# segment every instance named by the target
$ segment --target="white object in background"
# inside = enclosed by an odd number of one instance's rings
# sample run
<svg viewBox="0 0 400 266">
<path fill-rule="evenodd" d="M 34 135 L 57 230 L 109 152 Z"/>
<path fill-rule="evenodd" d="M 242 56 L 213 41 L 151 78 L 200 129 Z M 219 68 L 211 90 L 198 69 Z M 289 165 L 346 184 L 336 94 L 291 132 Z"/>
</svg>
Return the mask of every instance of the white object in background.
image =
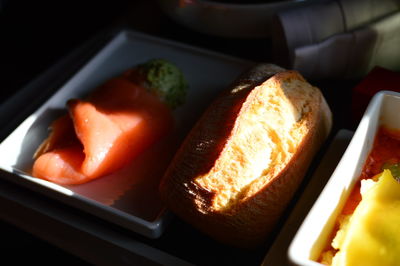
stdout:
<svg viewBox="0 0 400 266">
<path fill-rule="evenodd" d="M 394 60 L 400 56 L 400 7 L 400 2 L 396 0 L 337 0 L 335 1 L 323 1 L 317 4 L 280 12 L 277 17 L 274 34 L 272 40 L 274 44 L 274 54 L 278 55 L 275 60 L 284 66 L 298 70 L 306 77 L 315 79 L 334 78 L 358 78 L 364 75 L 376 65 L 394 70 L 400 70 L 400 60 Z"/>
</svg>

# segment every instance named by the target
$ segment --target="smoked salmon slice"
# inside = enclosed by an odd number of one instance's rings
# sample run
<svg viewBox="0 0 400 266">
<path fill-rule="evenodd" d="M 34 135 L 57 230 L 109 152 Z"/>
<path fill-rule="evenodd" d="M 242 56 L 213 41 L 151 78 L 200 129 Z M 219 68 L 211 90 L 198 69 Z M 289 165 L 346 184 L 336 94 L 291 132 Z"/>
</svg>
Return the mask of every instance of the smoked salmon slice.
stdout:
<svg viewBox="0 0 400 266">
<path fill-rule="evenodd" d="M 68 114 L 54 121 L 51 127 L 51 132 L 49 136 L 38 149 L 32 172 L 33 176 L 64 185 L 80 184 L 111 173 L 121 168 L 161 138 L 169 133 L 173 127 L 174 122 L 171 109 L 155 95 L 149 92 L 143 87 L 138 85 L 123 77 L 117 77 L 106 82 L 84 100 L 72 99 L 67 102 Z"/>
</svg>

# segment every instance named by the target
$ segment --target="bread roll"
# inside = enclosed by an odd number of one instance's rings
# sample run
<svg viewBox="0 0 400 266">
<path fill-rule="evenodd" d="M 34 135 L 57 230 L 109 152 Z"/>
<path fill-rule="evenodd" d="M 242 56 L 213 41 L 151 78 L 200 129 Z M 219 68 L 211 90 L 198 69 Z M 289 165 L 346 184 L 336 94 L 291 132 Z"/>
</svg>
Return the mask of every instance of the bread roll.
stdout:
<svg viewBox="0 0 400 266">
<path fill-rule="evenodd" d="M 189 223 L 222 243 L 240 247 L 254 247 L 264 241 L 275 225 L 303 178 L 315 154 L 330 132 L 332 122 L 330 109 L 318 88 L 311 86 L 297 71 L 287 71 L 271 64 L 261 64 L 241 76 L 230 89 L 225 91 L 212 103 L 193 128 L 178 151 L 160 184 L 160 194 L 170 210 Z"/>
</svg>

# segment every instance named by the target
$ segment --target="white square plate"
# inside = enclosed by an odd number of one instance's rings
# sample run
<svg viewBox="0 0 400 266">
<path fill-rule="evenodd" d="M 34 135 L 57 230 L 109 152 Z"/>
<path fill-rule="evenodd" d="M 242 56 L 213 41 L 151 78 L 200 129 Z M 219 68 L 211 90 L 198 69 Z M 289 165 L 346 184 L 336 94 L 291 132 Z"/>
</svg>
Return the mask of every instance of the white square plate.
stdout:
<svg viewBox="0 0 400 266">
<path fill-rule="evenodd" d="M 290 245 L 288 252 L 289 260 L 293 263 L 299 265 L 320 265 L 316 261 L 326 245 L 336 220 L 361 173 L 364 164 L 373 144 L 376 132 L 381 124 L 393 129 L 400 129 L 400 120 L 398 116 L 400 112 L 400 93 L 385 91 L 381 91 L 374 96 L 369 105 L 348 147 L 332 175 L 300 227 Z"/>
<path fill-rule="evenodd" d="M 108 43 L 49 99 L 36 111 L 28 117 L 0 144 L 0 169 L 7 173 L 0 176 L 41 193 L 52 199 L 58 200 L 94 215 L 138 233 L 151 238 L 159 237 L 163 231 L 167 216 L 166 212 L 157 192 L 158 182 L 179 144 L 207 105 L 221 89 L 225 88 L 230 83 L 241 73 L 254 63 L 240 59 L 131 31 L 124 30 L 120 32 Z M 107 176 L 82 185 L 70 186 L 61 186 L 29 176 L 29 170 L 33 163 L 32 157 L 39 144 L 48 136 L 48 127 L 53 120 L 65 111 L 65 102 L 71 98 L 82 97 L 90 91 L 108 79 L 121 73 L 127 69 L 153 58 L 164 58 L 174 63 L 182 70 L 190 86 L 186 102 L 183 106 L 177 109 L 174 114 L 177 122 L 177 130 L 175 136 L 160 142 L 122 171 L 131 171 L 132 175 L 138 175 L 145 176 L 146 182 L 133 183 L 130 178 L 116 178 L 112 175 Z M 139 164 L 147 167 L 134 167 Z M 161 167 L 149 167 L 156 164 Z"/>
</svg>

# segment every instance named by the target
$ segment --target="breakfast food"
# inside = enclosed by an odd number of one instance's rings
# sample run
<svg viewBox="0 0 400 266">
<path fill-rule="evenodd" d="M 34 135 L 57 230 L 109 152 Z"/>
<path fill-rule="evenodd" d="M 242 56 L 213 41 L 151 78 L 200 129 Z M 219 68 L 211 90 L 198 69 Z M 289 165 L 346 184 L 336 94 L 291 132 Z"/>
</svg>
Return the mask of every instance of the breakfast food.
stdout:
<svg viewBox="0 0 400 266">
<path fill-rule="evenodd" d="M 374 180 L 363 181 L 361 192 L 362 196 L 362 200 L 355 210 L 353 214 L 342 217 L 340 227 L 332 243 L 333 247 L 338 250 L 335 254 L 329 253 L 324 254 L 325 257 L 322 263 L 332 265 L 395 265 L 399 262 L 400 256 L 400 234 L 398 229 L 398 225 L 400 221 L 400 184 L 393 177 L 390 170 L 386 169 Z"/>
<path fill-rule="evenodd" d="M 185 96 L 186 83 L 181 72 L 173 64 L 161 59 L 155 59 L 128 70 L 120 76 L 110 79 L 94 91 L 84 100 L 72 99 L 67 102 L 68 114 L 61 117 L 52 123 L 50 135 L 37 150 L 32 172 L 33 176 L 51 181 L 60 184 L 80 184 L 111 173 L 126 165 L 134 158 L 161 138 L 169 133 L 173 126 L 174 122 L 171 110 L 181 104 Z"/>
<path fill-rule="evenodd" d="M 160 184 L 160 195 L 169 208 L 184 220 L 222 243 L 242 247 L 253 247 L 263 242 L 268 234 L 272 231 L 278 220 L 303 178 L 313 157 L 330 132 L 331 124 L 331 112 L 322 94 L 317 88 L 312 86 L 296 71 L 287 71 L 274 65 L 260 64 L 242 75 L 230 88 L 222 93 L 209 107 L 187 136 L 174 158 Z"/>
<path fill-rule="evenodd" d="M 320 262 L 326 265 L 396 265 L 400 258 L 400 234 L 397 226 L 400 221 L 400 184 L 398 180 L 400 176 L 400 156 L 398 152 L 400 148 L 400 132 L 381 126 L 378 130 L 373 147 L 366 161 L 360 178 L 352 192 L 341 214 L 338 219 L 336 228 L 333 233 L 331 243 L 321 255 Z"/>
</svg>

